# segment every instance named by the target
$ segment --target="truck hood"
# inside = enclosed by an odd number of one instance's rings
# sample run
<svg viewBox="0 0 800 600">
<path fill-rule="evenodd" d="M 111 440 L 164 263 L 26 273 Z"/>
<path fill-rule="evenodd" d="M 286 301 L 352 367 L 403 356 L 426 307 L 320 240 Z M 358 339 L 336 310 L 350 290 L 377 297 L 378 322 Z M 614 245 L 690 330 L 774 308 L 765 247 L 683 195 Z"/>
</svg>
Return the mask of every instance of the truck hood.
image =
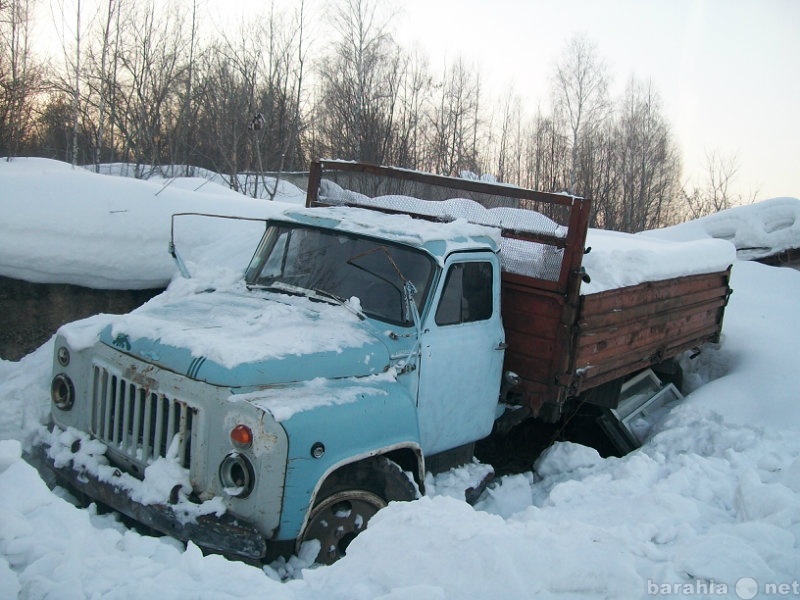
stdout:
<svg viewBox="0 0 800 600">
<path fill-rule="evenodd" d="M 303 297 L 264 292 L 251 292 L 243 288 L 233 291 L 209 291 L 187 295 L 162 294 L 132 313 L 117 318 L 99 334 L 102 343 L 159 367 L 214 385 L 236 388 L 254 387 L 311 380 L 318 377 L 333 378 L 364 376 L 384 372 L 390 366 L 389 351 L 382 337 L 368 320 L 362 320 L 345 307 L 311 300 Z"/>
</svg>

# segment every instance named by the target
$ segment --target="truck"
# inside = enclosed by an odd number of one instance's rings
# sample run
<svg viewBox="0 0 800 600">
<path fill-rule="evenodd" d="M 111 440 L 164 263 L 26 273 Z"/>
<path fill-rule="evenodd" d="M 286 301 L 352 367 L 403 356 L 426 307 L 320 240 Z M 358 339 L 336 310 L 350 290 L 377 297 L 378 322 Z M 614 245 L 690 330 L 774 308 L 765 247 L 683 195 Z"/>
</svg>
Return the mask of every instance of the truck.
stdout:
<svg viewBox="0 0 800 600">
<path fill-rule="evenodd" d="M 295 552 L 310 543 L 318 563 L 329 564 L 345 555 L 349 543 L 388 502 L 412 500 L 425 492 L 425 476 L 472 461 L 476 442 L 506 433 L 528 420 L 557 423 L 572 404 L 586 403 L 612 411 L 620 409 L 626 387 L 633 381 L 655 382 L 648 399 L 663 388 L 652 370 L 719 337 L 729 290 L 730 264 L 715 270 L 585 294 L 580 291 L 591 276 L 583 265 L 591 204 L 587 199 L 482 181 L 344 161 L 320 160 L 311 164 L 306 207 L 287 205 L 264 219 L 262 235 L 240 280 L 217 287 L 184 284 L 182 291 L 167 291 L 129 314 L 62 326 L 55 339 L 51 392 L 52 427 L 36 443 L 33 454 L 54 480 L 147 528 L 231 557 L 255 563 Z M 184 275 L 190 276 L 173 241 L 169 248 Z M 468 491 L 474 499 L 485 480 Z"/>
</svg>

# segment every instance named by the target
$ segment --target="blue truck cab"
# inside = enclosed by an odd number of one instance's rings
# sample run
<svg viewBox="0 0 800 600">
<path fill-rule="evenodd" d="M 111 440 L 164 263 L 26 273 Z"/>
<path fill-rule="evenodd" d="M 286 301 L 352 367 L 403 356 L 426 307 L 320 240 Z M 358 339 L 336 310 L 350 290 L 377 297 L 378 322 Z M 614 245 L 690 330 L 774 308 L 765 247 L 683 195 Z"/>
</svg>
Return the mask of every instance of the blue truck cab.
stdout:
<svg viewBox="0 0 800 600">
<path fill-rule="evenodd" d="M 266 221 L 264 234 L 241 281 L 229 286 L 178 293 L 168 291 L 129 314 L 107 320 L 92 343 L 85 343 L 81 323 L 62 326 L 55 343 L 52 400 L 53 432 L 40 446 L 44 460 L 62 481 L 148 527 L 223 554 L 256 561 L 319 540 L 318 562 L 329 563 L 339 558 L 375 512 L 393 500 L 409 500 L 424 492 L 425 469 L 449 456 L 470 456 L 471 444 L 489 434 L 497 414 L 505 341 L 500 312 L 500 269 L 496 230 L 462 221 L 440 223 L 349 207 L 288 208 Z M 151 474 L 178 473 L 165 498 L 142 492 Z"/>
</svg>

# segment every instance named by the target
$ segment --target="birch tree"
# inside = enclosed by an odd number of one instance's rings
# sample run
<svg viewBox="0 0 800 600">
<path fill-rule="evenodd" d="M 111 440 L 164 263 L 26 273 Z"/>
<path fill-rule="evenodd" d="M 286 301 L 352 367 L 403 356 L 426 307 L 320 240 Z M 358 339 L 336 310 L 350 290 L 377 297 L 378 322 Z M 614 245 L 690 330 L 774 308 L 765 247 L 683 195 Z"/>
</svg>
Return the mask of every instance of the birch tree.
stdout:
<svg viewBox="0 0 800 600">
<path fill-rule="evenodd" d="M 21 149 L 33 118 L 33 108 L 35 97 L 41 90 L 43 75 L 41 66 L 35 63 L 31 47 L 31 33 L 34 2 L 30 0 L 7 0 L 0 5 L 0 154 L 4 154 L 9 158 L 16 156 Z"/>
<path fill-rule="evenodd" d="M 402 63 L 399 48 L 389 32 L 389 18 L 380 13 L 378 3 L 371 0 L 345 0 L 334 9 L 332 21 L 337 37 L 331 48 L 330 54 L 321 60 L 317 73 L 320 82 L 316 125 L 319 131 L 320 150 L 327 154 L 376 163 L 385 163 L 393 143 L 392 135 L 400 88 Z"/>
<path fill-rule="evenodd" d="M 631 78 L 620 107 L 616 130 L 616 142 L 619 154 L 618 166 L 619 188 L 617 195 L 618 202 L 613 221 L 609 226 L 622 231 L 634 232 L 657 227 L 668 219 L 679 191 L 680 160 L 671 136 L 668 124 L 661 111 L 660 100 L 651 83 L 644 84 Z"/>
<path fill-rule="evenodd" d="M 584 35 L 579 35 L 570 40 L 554 70 L 553 81 L 554 112 L 563 114 L 570 134 L 571 161 L 568 190 L 586 196 L 591 196 L 590 190 L 578 190 L 580 162 L 581 144 L 592 137 L 609 114 L 608 81 L 607 67 L 598 56 L 596 46 Z"/>
</svg>

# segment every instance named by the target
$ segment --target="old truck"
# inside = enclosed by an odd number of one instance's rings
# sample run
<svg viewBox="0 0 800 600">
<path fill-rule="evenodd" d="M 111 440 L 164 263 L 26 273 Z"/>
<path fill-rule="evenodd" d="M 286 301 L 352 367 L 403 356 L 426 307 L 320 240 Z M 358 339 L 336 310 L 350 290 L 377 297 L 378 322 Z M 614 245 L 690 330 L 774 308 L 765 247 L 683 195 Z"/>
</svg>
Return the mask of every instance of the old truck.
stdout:
<svg viewBox="0 0 800 600">
<path fill-rule="evenodd" d="M 729 267 L 582 295 L 588 277 L 583 264 L 590 207 L 589 200 L 478 181 L 347 162 L 319 161 L 311 167 L 306 208 L 289 206 L 265 220 L 264 232 L 241 281 L 216 288 L 205 286 L 168 292 L 129 314 L 93 325 L 81 322 L 62 327 L 55 341 L 52 387 L 52 430 L 37 443 L 38 456 L 60 482 L 152 529 L 226 555 L 253 561 L 296 550 L 305 542 L 319 543 L 318 562 L 337 560 L 375 512 L 394 500 L 411 500 L 425 492 L 425 474 L 472 460 L 475 441 L 504 432 L 529 419 L 557 422 L 569 404 L 582 401 L 614 409 L 625 381 L 719 336 L 729 289 Z"/>
</svg>

